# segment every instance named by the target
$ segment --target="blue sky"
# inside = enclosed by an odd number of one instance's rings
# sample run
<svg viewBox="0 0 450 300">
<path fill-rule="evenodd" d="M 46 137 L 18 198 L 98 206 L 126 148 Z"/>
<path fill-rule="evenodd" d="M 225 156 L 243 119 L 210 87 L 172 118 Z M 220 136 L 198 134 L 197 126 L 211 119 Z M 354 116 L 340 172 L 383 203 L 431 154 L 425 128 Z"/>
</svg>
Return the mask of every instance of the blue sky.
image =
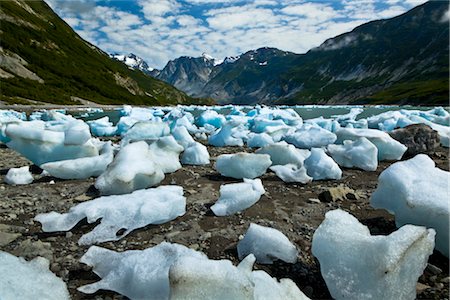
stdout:
<svg viewBox="0 0 450 300">
<path fill-rule="evenodd" d="M 304 53 L 313 47 L 318 46 L 327 39 L 351 30 L 355 27 L 372 20 L 394 17 L 426 1 L 423 0 L 343 0 L 321 1 L 291 0 L 169 0 L 132 0 L 126 1 L 104 0 L 45 0 L 55 11 L 85 39 L 107 52 L 127 53 L 131 52 L 145 59 L 151 67 L 162 69 L 168 60 L 183 56 L 199 56 L 204 52 L 221 60 L 226 56 L 235 56 L 250 50 L 266 46 L 299 53 Z"/>
</svg>

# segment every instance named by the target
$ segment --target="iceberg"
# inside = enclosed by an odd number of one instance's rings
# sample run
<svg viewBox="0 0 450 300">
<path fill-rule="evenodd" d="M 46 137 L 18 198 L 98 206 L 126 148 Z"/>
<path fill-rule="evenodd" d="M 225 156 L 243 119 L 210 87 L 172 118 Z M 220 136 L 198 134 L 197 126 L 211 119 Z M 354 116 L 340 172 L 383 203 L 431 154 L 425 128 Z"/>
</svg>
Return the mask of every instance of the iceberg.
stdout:
<svg viewBox="0 0 450 300">
<path fill-rule="evenodd" d="M 242 211 L 250 207 L 257 202 L 260 198 L 265 192 L 264 188 L 260 179 L 255 179 L 253 180 L 244 178 L 244 182 L 240 183 L 235 183 L 231 184 L 221 185 L 220 190 L 220 196 L 218 200 L 211 208 L 216 216 L 224 216 L 233 214 L 239 211 Z"/>
<path fill-rule="evenodd" d="M 87 124 L 80 120 L 76 120 L 76 121 L 71 122 L 66 125 L 67 127 L 65 131 L 64 132 L 64 144 L 67 145 L 82 145 L 86 143 L 91 137 L 91 135 L 89 127 Z"/>
<path fill-rule="evenodd" d="M 283 141 L 276 143 L 264 147 L 257 150 L 255 153 L 260 154 L 266 154 L 270 155 L 270 158 L 272 162 L 272 165 L 279 165 L 294 164 L 300 166 L 302 166 L 305 159 L 310 155 L 310 151 L 305 149 L 299 149 L 294 146 Z"/>
<path fill-rule="evenodd" d="M 387 236 L 371 236 L 369 229 L 348 213 L 338 209 L 326 213 L 325 219 L 315 232 L 313 236 L 312 247 L 312 253 L 319 260 L 321 272 L 331 296 L 335 299 L 415 299 L 417 281 L 427 264 L 428 257 L 433 253 L 435 230 L 411 225 L 406 225 Z"/>
<path fill-rule="evenodd" d="M 211 125 L 217 128 L 220 128 L 225 122 L 225 118 L 224 116 L 217 113 L 216 111 L 212 110 L 207 110 L 201 114 L 197 119 L 195 122 L 196 126 L 202 127 L 207 124 Z"/>
<path fill-rule="evenodd" d="M 307 149 L 321 147 L 326 146 L 329 144 L 333 144 L 336 140 L 336 135 L 333 133 L 320 127 L 308 125 L 304 124 L 303 127 L 291 134 L 287 135 L 283 138 L 286 142 L 292 144 L 298 148 L 303 148 Z"/>
<path fill-rule="evenodd" d="M 202 144 L 198 142 L 194 142 L 194 143 L 187 147 L 183 153 L 181 159 L 181 163 L 187 165 L 206 165 L 210 163 L 210 156 L 208 152 L 207 147 Z"/>
<path fill-rule="evenodd" d="M 164 174 L 160 167 L 154 162 L 155 158 L 150 151 L 146 142 L 143 141 L 129 144 L 121 149 L 116 156 L 111 164 L 109 164 L 105 172 L 98 177 L 95 183 L 95 187 L 99 190 L 102 195 L 123 194 L 129 193 L 135 190 L 142 189 L 154 186 L 161 182 L 164 178 Z"/>
<path fill-rule="evenodd" d="M 195 143 L 195 141 L 189 133 L 185 126 L 176 126 L 172 131 L 172 135 L 175 139 L 177 143 L 185 148 L 185 149 L 188 148 L 191 144 Z"/>
<path fill-rule="evenodd" d="M 42 224 L 43 232 L 67 231 L 74 227 L 82 219 L 87 218 L 88 223 L 93 223 L 100 219 L 100 224 L 95 227 L 92 231 L 82 236 L 78 242 L 81 246 L 109 241 L 115 241 L 124 237 L 137 228 L 141 228 L 151 224 L 162 224 L 185 214 L 186 208 L 186 199 L 183 195 L 183 189 L 179 186 L 161 186 L 157 188 L 136 191 L 130 194 L 122 195 L 105 196 L 81 203 L 71 208 L 67 213 L 61 214 L 53 211 L 45 214 L 38 214 L 34 219 Z"/>
<path fill-rule="evenodd" d="M 311 148 L 311 154 L 304 162 L 304 166 L 306 167 L 308 176 L 312 177 L 313 180 L 340 179 L 342 175 L 342 172 L 338 165 L 332 158 L 328 156 L 322 148 Z"/>
<path fill-rule="evenodd" d="M 257 154 L 240 152 L 236 154 L 225 154 L 218 156 L 215 166 L 216 170 L 223 176 L 239 179 L 247 178 L 252 179 L 261 176 L 266 172 L 268 167 L 271 166 L 272 162 L 268 154 Z"/>
<path fill-rule="evenodd" d="M 106 137 L 113 136 L 117 134 L 117 126 L 113 126 L 113 123 L 109 121 L 109 118 L 110 117 L 106 116 L 99 119 L 85 122 L 88 124 L 93 135 L 99 137 Z"/>
<path fill-rule="evenodd" d="M 83 179 L 100 176 L 107 168 L 109 164 L 113 161 L 114 155 L 114 150 L 110 141 L 103 145 L 98 156 L 87 157 L 68 160 L 64 160 L 42 164 L 40 167 L 54 177 L 64 179 Z"/>
<path fill-rule="evenodd" d="M 160 168 L 164 173 L 171 173 L 176 171 L 182 168 L 179 158 L 180 153 L 184 150 L 183 146 L 178 144 L 173 136 L 169 135 L 164 137 L 159 138 L 156 140 L 148 141 L 149 145 L 149 152 L 153 158 L 152 159 L 156 166 Z"/>
<path fill-rule="evenodd" d="M 5 182 L 10 185 L 24 185 L 32 183 L 34 179 L 32 175 L 29 170 L 29 166 L 23 166 L 25 167 L 15 168 L 10 168 L 7 173 L 4 179 Z"/>
<path fill-rule="evenodd" d="M 248 137 L 247 144 L 248 147 L 252 148 L 263 147 L 274 143 L 274 142 L 271 136 L 266 133 L 257 133 L 259 134 L 254 133 L 250 133 Z"/>
<path fill-rule="evenodd" d="M 233 135 L 235 126 L 238 126 L 234 123 L 230 122 L 226 122 L 222 127 L 209 137 L 208 142 L 211 145 L 216 147 L 235 146 L 243 146 L 244 142 L 242 138 L 236 137 Z"/>
<path fill-rule="evenodd" d="M 270 167 L 270 171 L 271 169 L 282 181 L 287 182 L 292 182 L 301 183 L 305 184 L 310 182 L 314 179 L 312 177 L 308 176 L 306 168 L 304 166 L 300 166 L 293 164 L 288 164 L 284 165 L 274 165 Z"/>
<path fill-rule="evenodd" d="M 278 259 L 288 263 L 293 263 L 297 262 L 297 258 L 298 252 L 296 248 L 283 233 L 273 228 L 262 226 L 252 223 L 245 234 L 243 239 L 238 243 L 237 248 L 239 259 L 241 260 L 249 254 L 253 254 L 256 258 L 256 262 L 263 264 L 271 264 Z"/>
<path fill-rule="evenodd" d="M 342 145 L 338 145 L 332 144 L 328 145 L 327 150 L 331 156 L 340 166 L 348 168 L 358 168 L 367 171 L 376 171 L 378 164 L 378 150 L 376 146 L 364 137 L 363 137 L 353 141 L 349 140 L 345 140 Z"/>
<path fill-rule="evenodd" d="M 366 138 L 376 146 L 378 150 L 378 161 L 387 160 L 400 160 L 408 148 L 402 144 L 391 137 L 385 132 L 379 130 L 373 129 L 362 129 L 346 128 L 342 128 L 336 131 L 337 139 L 336 144 L 342 144 L 346 140 L 356 140 L 362 137 Z"/>
<path fill-rule="evenodd" d="M 449 230 L 450 208 L 449 200 L 450 196 L 449 186 L 450 180 L 450 172 L 445 171 L 435 167 L 433 160 L 424 154 L 420 154 L 408 160 L 399 162 L 393 164 L 381 173 L 378 179 L 378 185 L 370 200 L 372 208 L 383 208 L 395 215 L 395 223 L 399 227 L 405 224 L 413 224 L 433 228 L 436 232 L 436 249 L 448 257 L 449 257 Z"/>
<path fill-rule="evenodd" d="M 163 123 L 164 122 L 139 121 L 132 126 L 123 136 L 121 143 L 122 146 L 132 142 L 146 140 L 158 139 L 158 138 L 166 136 L 170 134 L 170 130 L 167 124 Z"/>
<path fill-rule="evenodd" d="M 1 299 L 14 299 L 21 300 L 28 299 L 69 300 L 70 296 L 66 285 L 63 280 L 54 275 L 49 269 L 49 261 L 42 257 L 38 257 L 28 262 L 24 259 L 0 250 L 0 271 L 2 275 L 0 278 L 0 283 Z"/>
<path fill-rule="evenodd" d="M 193 257 L 199 260 L 207 260 L 207 258 L 203 253 L 192 250 L 182 245 L 164 242 L 156 246 L 143 250 L 130 250 L 119 253 L 108 249 L 95 246 L 91 246 L 84 256 L 79 261 L 93 267 L 93 271 L 102 279 L 97 282 L 79 287 L 78 290 L 84 293 L 91 294 L 101 289 L 115 291 L 133 300 L 143 299 L 152 300 L 160 300 L 169 299 L 170 290 L 169 281 L 169 268 L 175 261 L 182 257 Z"/>
</svg>

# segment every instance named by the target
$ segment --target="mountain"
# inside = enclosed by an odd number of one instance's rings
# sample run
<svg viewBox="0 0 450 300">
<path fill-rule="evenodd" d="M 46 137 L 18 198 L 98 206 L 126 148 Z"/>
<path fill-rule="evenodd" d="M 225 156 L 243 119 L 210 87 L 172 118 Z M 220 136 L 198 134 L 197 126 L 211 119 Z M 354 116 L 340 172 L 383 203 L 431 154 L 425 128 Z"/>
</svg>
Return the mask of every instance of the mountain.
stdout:
<svg viewBox="0 0 450 300">
<path fill-rule="evenodd" d="M 320 46 L 309 51 L 305 54 L 297 54 L 272 48 L 263 48 L 247 52 L 230 61 L 214 65 L 201 58 L 182 58 L 172 61 L 163 69 L 164 75 L 156 77 L 174 85 L 188 94 L 200 97 L 211 97 L 220 103 L 252 104 L 256 103 L 279 104 L 383 104 L 449 105 L 449 21 L 444 16 L 448 9 L 448 3 L 441 1 L 432 1 L 416 7 L 402 15 L 390 19 L 374 21 L 358 26 L 352 31 L 327 40 Z"/>
<path fill-rule="evenodd" d="M 143 60 L 143 59 L 136 55 L 132 53 L 126 54 L 126 55 L 114 53 L 110 55 L 110 57 L 116 60 L 120 61 L 129 67 L 129 68 L 139 70 L 150 75 L 154 73 L 152 73 L 155 69 L 149 66 L 146 61 Z"/>
<path fill-rule="evenodd" d="M 70 26 L 58 17 L 44 1 L 31 1 L 15 0 L 1 2 L 0 9 L 1 28 L 0 33 L 0 76 L 1 82 L 0 101 L 8 103 L 20 103 L 24 104 L 37 103 L 75 104 L 86 103 L 90 101 L 103 104 L 133 104 L 150 105 L 200 102 L 200 100 L 194 99 L 164 82 L 153 78 L 139 71 L 132 70 L 122 63 L 112 59 L 100 49 L 85 41 L 72 30 Z"/>
</svg>

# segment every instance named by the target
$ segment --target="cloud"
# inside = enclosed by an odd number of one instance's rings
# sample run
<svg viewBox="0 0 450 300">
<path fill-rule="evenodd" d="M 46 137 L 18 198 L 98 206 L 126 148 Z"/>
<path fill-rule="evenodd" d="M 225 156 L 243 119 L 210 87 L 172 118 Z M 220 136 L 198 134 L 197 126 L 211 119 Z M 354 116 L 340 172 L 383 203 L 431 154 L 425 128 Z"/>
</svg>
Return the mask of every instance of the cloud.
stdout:
<svg viewBox="0 0 450 300">
<path fill-rule="evenodd" d="M 138 5 L 142 7 L 142 11 L 144 14 L 145 18 L 151 21 L 153 17 L 158 16 L 164 16 L 170 13 L 174 14 L 177 13 L 181 6 L 177 1 L 173 0 L 139 0 Z"/>
</svg>

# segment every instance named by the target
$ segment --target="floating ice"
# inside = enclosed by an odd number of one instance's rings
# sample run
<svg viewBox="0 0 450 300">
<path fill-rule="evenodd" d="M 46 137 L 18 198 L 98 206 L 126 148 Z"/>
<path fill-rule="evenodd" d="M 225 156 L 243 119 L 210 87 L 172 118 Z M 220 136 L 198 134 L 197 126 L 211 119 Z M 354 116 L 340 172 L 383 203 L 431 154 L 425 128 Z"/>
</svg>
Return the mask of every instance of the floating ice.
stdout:
<svg viewBox="0 0 450 300">
<path fill-rule="evenodd" d="M 450 196 L 449 191 L 450 173 L 435 167 L 435 163 L 426 154 L 420 154 L 411 159 L 393 164 L 380 174 L 378 181 L 378 186 L 371 198 L 371 205 L 376 208 L 383 208 L 394 214 L 397 226 L 399 227 L 405 224 L 411 224 L 425 226 L 436 230 L 436 248 L 449 258 L 449 230 L 450 208 L 449 202 Z"/>
<path fill-rule="evenodd" d="M 307 125 L 303 125 L 303 127 L 295 132 L 284 137 L 284 140 L 289 143 L 294 145 L 299 148 L 304 148 L 309 149 L 315 147 L 319 147 L 326 146 L 335 142 L 336 140 L 336 135 L 333 133 L 320 127 L 313 126 Z"/>
<path fill-rule="evenodd" d="M 15 168 L 10 168 L 7 173 L 4 179 L 4 180 L 7 184 L 14 185 L 24 185 L 32 183 L 34 179 L 32 175 L 29 170 L 29 166 L 23 166 L 25 167 Z"/>
<path fill-rule="evenodd" d="M 277 143 L 266 146 L 256 151 L 257 154 L 266 154 L 270 155 L 270 158 L 272 162 L 272 165 L 278 165 L 295 164 L 302 167 L 304 161 L 310 154 L 309 150 L 302 149 L 298 149 L 294 146 L 283 141 Z"/>
<path fill-rule="evenodd" d="M 343 145 L 339 145 L 331 144 L 327 147 L 328 152 L 335 161 L 342 167 L 351 168 L 355 167 L 363 170 L 370 171 L 376 171 L 378 164 L 378 150 L 376 146 L 368 140 L 363 137 L 353 141 L 347 140 L 343 142 Z"/>
<path fill-rule="evenodd" d="M 288 263 L 296 263 L 298 252 L 296 248 L 283 233 L 273 228 L 262 226 L 252 223 L 245 234 L 243 239 L 238 243 L 237 247 L 238 255 L 241 260 L 249 254 L 253 254 L 256 258 L 256 262 L 263 264 L 271 264 L 278 259 Z"/>
<path fill-rule="evenodd" d="M 121 145 L 125 145 L 131 142 L 156 139 L 170 134 L 170 130 L 167 124 L 160 122 L 152 122 L 149 121 L 145 122 L 138 122 L 133 125 L 124 135 L 122 139 Z"/>
<path fill-rule="evenodd" d="M 426 266 L 428 258 L 432 253 L 434 245 L 434 230 L 407 224 L 388 236 L 371 236 L 369 229 L 348 213 L 338 209 L 327 213 L 323 222 L 314 233 L 312 245 L 312 253 L 320 262 L 321 273 L 326 283 L 331 295 L 334 299 L 415 299 L 416 291 L 416 283 Z"/>
<path fill-rule="evenodd" d="M 211 208 L 215 215 L 220 216 L 224 216 L 233 214 L 239 211 L 242 211 L 250 207 L 257 202 L 260 198 L 265 192 L 264 188 L 260 179 L 255 179 L 253 180 L 244 178 L 244 183 L 235 183 L 231 184 L 221 185 L 220 190 L 220 196 L 218 200 Z"/>
<path fill-rule="evenodd" d="M 333 159 L 326 154 L 323 149 L 319 148 L 311 148 L 311 155 L 304 161 L 304 165 L 307 170 L 307 174 L 313 178 L 313 180 L 340 179 L 342 175 L 342 171 Z"/>
<path fill-rule="evenodd" d="M 43 257 L 38 257 L 28 262 L 23 259 L 10 254 L 6 252 L 0 251 L 0 272 L 3 276 L 0 276 L 0 287 L 1 299 L 8 300 L 42 299 L 53 300 L 58 300 L 71 299 L 66 285 L 63 280 L 54 275 L 49 269 L 49 261 Z"/>
<path fill-rule="evenodd" d="M 87 157 L 75 159 L 44 163 L 40 167 L 46 171 L 52 176 L 63 179 L 85 179 L 91 177 L 91 176 L 96 177 L 102 174 L 106 170 L 108 165 L 113 161 L 114 154 L 114 150 L 110 141 L 103 145 L 98 156 Z"/>
<path fill-rule="evenodd" d="M 37 165 L 40 165 L 47 162 L 93 156 L 98 156 L 98 150 L 91 139 L 81 145 L 68 145 L 64 143 L 65 139 L 65 132 L 46 130 L 41 128 L 32 126 L 25 123 L 35 123 L 33 122 L 23 122 L 20 124 L 8 124 L 5 130 L 5 135 L 11 140 L 7 144 L 8 147 L 18 152 Z"/>
<path fill-rule="evenodd" d="M 209 137 L 208 143 L 216 147 L 233 146 L 243 146 L 244 144 L 243 139 L 238 137 L 233 136 L 235 126 L 238 126 L 234 123 L 230 122 L 226 122 L 219 130 Z"/>
<path fill-rule="evenodd" d="M 245 153 L 241 152 L 236 154 L 226 154 L 220 155 L 217 159 L 215 166 L 216 169 L 221 175 L 238 179 L 248 178 L 253 179 L 262 175 L 266 172 L 267 168 L 272 164 L 272 162 L 269 155 L 265 154 L 261 154 Z"/>
<path fill-rule="evenodd" d="M 356 140 L 362 137 L 366 138 L 376 146 L 378 150 L 378 161 L 387 160 L 400 160 L 403 155 L 408 148 L 391 137 L 385 132 L 379 130 L 373 129 L 364 129 L 344 128 L 340 128 L 336 133 L 338 138 L 336 143 L 342 143 L 346 140 Z"/>
<path fill-rule="evenodd" d="M 117 126 L 113 126 L 113 123 L 109 121 L 109 117 L 105 115 L 105 117 L 95 120 L 85 122 L 89 125 L 92 134 L 95 136 L 101 137 L 106 136 L 113 136 L 117 134 Z"/>
<path fill-rule="evenodd" d="M 92 294 L 101 289 L 115 291 L 133 300 L 142 299 L 152 300 L 169 299 L 170 288 L 169 285 L 169 268 L 176 260 L 182 257 L 194 257 L 199 260 L 207 260 L 207 257 L 202 253 L 190 249 L 182 245 L 163 242 L 157 246 L 143 250 L 132 250 L 121 252 L 121 253 L 95 246 L 91 246 L 84 256 L 81 258 L 81 262 L 93 267 L 93 271 L 102 279 L 100 281 L 80 287 L 78 290 L 84 293 Z"/>
<path fill-rule="evenodd" d="M 99 190 L 102 195 L 122 194 L 126 194 L 138 189 L 142 189 L 151 187 L 161 182 L 164 178 L 164 174 L 160 167 L 157 166 L 154 161 L 155 158 L 150 150 L 146 142 L 143 141 L 129 144 L 121 149 L 116 156 L 113 161 L 108 167 L 105 172 L 98 177 L 95 183 L 95 187 Z"/>
<path fill-rule="evenodd" d="M 282 181 L 287 182 L 294 182 L 301 183 L 305 184 L 311 182 L 313 178 L 309 176 L 308 176 L 306 168 L 304 166 L 300 166 L 293 164 L 287 164 L 285 165 L 275 165 L 270 167 L 270 170 L 274 171 L 276 174 Z"/>
<path fill-rule="evenodd" d="M 267 145 L 273 144 L 274 142 L 271 136 L 266 133 L 260 133 L 256 134 L 254 133 L 250 133 L 247 142 L 247 146 L 251 148 L 263 147 Z"/>
<path fill-rule="evenodd" d="M 292 280 L 288 279 L 283 279 L 279 282 L 263 271 L 251 271 L 256 258 L 252 255 L 248 255 L 236 268 L 229 260 L 209 260 L 201 259 L 190 256 L 182 256 L 171 266 L 169 271 L 170 289 L 170 299 L 174 300 L 203 299 L 215 299 L 219 300 L 232 299 L 246 299 L 265 300 L 282 299 L 291 300 L 295 299 L 300 300 L 305 300 L 309 299 L 301 292 Z"/>
<path fill-rule="evenodd" d="M 326 119 L 321 116 L 320 117 L 312 119 L 305 120 L 305 124 L 314 125 L 316 125 L 328 131 L 333 132 L 334 132 L 341 127 L 339 123 L 333 119 Z"/>
<path fill-rule="evenodd" d="M 86 245 L 108 241 L 115 241 L 120 239 L 128 234 L 135 229 L 144 227 L 150 224 L 161 224 L 172 220 L 185 214 L 186 204 L 186 199 L 183 195 L 183 189 L 179 186 L 161 186 L 157 188 L 136 191 L 130 194 L 124 195 L 105 196 L 81 203 L 71 208 L 68 213 L 61 214 L 56 212 L 36 215 L 35 220 L 42 223 L 43 232 L 67 231 L 74 227 L 78 222 L 85 218 L 90 224 L 101 218 L 101 222 L 92 231 L 82 236 L 78 242 L 81 245 Z M 119 233 L 122 228 L 125 231 Z"/>
<path fill-rule="evenodd" d="M 335 115 L 331 116 L 334 117 L 336 121 L 340 123 L 341 125 L 345 126 L 348 122 L 353 121 L 355 120 L 357 116 L 363 112 L 363 109 L 361 108 L 355 107 L 357 108 L 351 108 L 350 112 L 346 114 L 340 115 Z"/>
<path fill-rule="evenodd" d="M 208 152 L 207 147 L 200 143 L 196 142 L 194 142 L 194 143 L 187 147 L 183 153 L 181 158 L 181 162 L 182 164 L 191 165 L 206 165 L 210 163 L 210 156 Z"/>
</svg>

